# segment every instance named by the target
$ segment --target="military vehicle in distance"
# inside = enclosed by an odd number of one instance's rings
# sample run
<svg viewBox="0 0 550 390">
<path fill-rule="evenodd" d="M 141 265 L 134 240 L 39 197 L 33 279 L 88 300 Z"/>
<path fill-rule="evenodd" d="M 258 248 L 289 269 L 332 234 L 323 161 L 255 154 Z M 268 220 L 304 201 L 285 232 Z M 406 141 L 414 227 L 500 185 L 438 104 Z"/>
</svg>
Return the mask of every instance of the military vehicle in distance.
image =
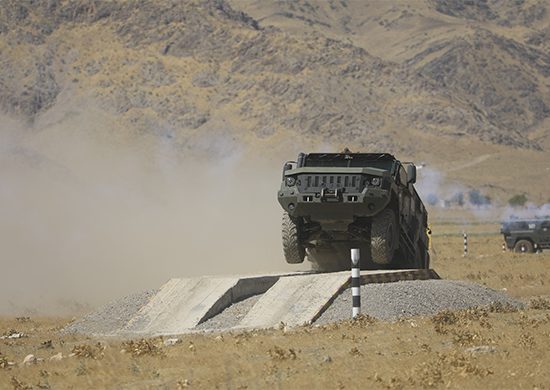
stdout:
<svg viewBox="0 0 550 390">
<path fill-rule="evenodd" d="M 502 223 L 501 228 L 501 233 L 503 234 L 506 246 L 510 250 L 521 253 L 533 253 L 539 250 L 550 249 L 550 216 L 545 218 L 520 219 L 512 218 Z"/>
<path fill-rule="evenodd" d="M 303 262 L 306 256 L 313 264 L 313 269 L 320 271 L 334 271 L 350 269 L 350 248 L 359 248 L 361 252 L 361 269 L 390 269 L 404 268 L 429 269 L 427 211 L 414 187 L 416 180 L 416 166 L 411 163 L 402 163 L 391 154 L 383 153 L 352 153 L 347 149 L 341 153 L 300 153 L 296 161 L 289 161 L 284 164 L 281 187 L 278 193 L 278 200 L 284 210 L 282 225 L 283 250 L 287 262 L 294 264 Z"/>
</svg>

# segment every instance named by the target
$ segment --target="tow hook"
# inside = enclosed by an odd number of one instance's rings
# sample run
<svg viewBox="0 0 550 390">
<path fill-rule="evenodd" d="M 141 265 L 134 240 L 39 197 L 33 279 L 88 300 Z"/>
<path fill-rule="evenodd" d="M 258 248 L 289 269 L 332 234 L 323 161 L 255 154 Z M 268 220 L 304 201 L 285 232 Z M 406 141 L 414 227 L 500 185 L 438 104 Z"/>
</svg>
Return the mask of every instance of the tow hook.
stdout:
<svg viewBox="0 0 550 390">
<path fill-rule="evenodd" d="M 342 193 L 341 192 L 338 188 L 334 189 L 321 188 L 321 201 L 330 202 L 338 202 L 340 201 L 342 197 Z"/>
</svg>

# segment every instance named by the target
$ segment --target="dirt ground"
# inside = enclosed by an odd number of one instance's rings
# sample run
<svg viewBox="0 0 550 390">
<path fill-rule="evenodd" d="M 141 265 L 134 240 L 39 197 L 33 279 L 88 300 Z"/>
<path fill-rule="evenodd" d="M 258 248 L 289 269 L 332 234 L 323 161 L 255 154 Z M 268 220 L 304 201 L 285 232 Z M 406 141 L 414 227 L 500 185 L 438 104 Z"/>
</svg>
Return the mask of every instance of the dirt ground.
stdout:
<svg viewBox="0 0 550 390">
<path fill-rule="evenodd" d="M 535 255 L 503 253 L 496 225 L 477 225 L 470 228 L 469 255 L 462 257 L 462 226 L 446 224 L 434 228 L 435 255 L 431 265 L 442 278 L 468 280 L 507 292 L 527 303 L 527 309 L 519 311 L 499 306 L 440 313 L 431 317 L 417 317 L 391 323 L 364 318 L 319 327 L 311 326 L 288 330 L 283 329 L 232 333 L 183 335 L 171 346 L 167 338 L 124 340 L 90 338 L 79 335 L 60 335 L 59 330 L 71 320 L 66 318 L 0 318 L 0 337 L 22 332 L 26 337 L 0 339 L 0 389 L 165 389 L 202 388 L 241 389 L 276 388 L 368 388 L 381 389 L 426 388 L 475 389 L 489 388 L 510 389 L 549 389 L 550 341 L 550 252 Z M 27 354 L 34 354 L 38 361 L 30 364 L 22 364 Z M 59 360 L 50 358 L 60 353 L 64 356 Z"/>
</svg>

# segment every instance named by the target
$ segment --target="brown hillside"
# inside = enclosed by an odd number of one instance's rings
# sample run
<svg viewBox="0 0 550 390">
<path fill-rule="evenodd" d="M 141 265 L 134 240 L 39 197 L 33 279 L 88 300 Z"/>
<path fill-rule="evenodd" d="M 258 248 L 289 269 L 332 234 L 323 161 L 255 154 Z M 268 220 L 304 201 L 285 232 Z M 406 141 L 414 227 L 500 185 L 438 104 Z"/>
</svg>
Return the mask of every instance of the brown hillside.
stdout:
<svg viewBox="0 0 550 390">
<path fill-rule="evenodd" d="M 550 17 L 544 1 L 495 1 L 421 1 L 414 3 L 335 1 L 319 2 L 302 0 L 294 2 L 232 1 L 58 1 L 38 2 L 9 0 L 0 4 L 0 106 L 4 112 L 32 123 L 49 111 L 62 109 L 69 102 L 91 102 L 118 123 L 116 132 L 134 139 L 143 133 L 166 140 L 177 148 L 194 149 L 208 133 L 238 143 L 252 144 L 262 149 L 292 145 L 291 150 L 349 145 L 356 149 L 389 150 L 405 159 L 424 160 L 449 173 L 449 178 L 473 187 L 490 183 L 490 193 L 504 199 L 519 187 L 543 200 L 549 185 L 540 183 L 539 177 L 547 175 L 550 113 L 550 60 L 547 41 Z M 453 169 L 483 155 L 492 156 L 480 162 L 475 175 Z M 500 174 L 497 160 L 511 163 L 505 178 Z M 531 163 L 530 175 L 524 175 L 524 162 Z"/>
</svg>

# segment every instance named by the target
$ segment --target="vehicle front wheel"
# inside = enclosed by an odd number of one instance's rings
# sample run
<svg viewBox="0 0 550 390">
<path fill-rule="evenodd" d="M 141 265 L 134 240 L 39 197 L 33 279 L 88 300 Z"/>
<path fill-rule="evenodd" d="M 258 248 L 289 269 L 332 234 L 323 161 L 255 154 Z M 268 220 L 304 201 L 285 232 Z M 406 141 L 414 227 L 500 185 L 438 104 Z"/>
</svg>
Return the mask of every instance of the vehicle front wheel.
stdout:
<svg viewBox="0 0 550 390">
<path fill-rule="evenodd" d="M 530 241 L 526 240 L 518 240 L 514 247 L 514 252 L 519 253 L 533 253 L 534 251 L 534 247 L 532 243 Z"/>
<path fill-rule="evenodd" d="M 395 214 L 392 209 L 387 208 L 377 215 L 373 217 L 371 228 L 371 247 L 372 261 L 377 264 L 389 264 L 392 262 L 398 243 L 398 229 Z"/>
<path fill-rule="evenodd" d="M 283 250 L 286 262 L 290 264 L 298 264 L 303 262 L 305 257 L 305 247 L 300 243 L 301 233 L 301 225 L 298 221 L 294 221 L 287 212 L 284 212 L 282 220 L 282 236 Z"/>
</svg>

